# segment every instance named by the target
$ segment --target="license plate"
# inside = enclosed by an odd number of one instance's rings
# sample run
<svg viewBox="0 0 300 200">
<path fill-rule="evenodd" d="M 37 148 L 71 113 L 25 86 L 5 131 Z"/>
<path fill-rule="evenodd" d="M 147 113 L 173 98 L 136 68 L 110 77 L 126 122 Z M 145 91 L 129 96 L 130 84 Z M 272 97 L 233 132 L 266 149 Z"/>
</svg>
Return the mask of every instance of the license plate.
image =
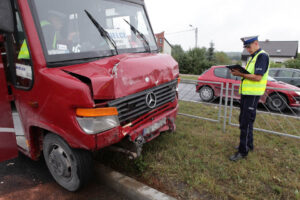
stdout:
<svg viewBox="0 0 300 200">
<path fill-rule="evenodd" d="M 144 128 L 143 132 L 143 136 L 147 135 L 157 130 L 166 124 L 166 118 L 164 118 L 162 119 L 150 126 L 146 128 Z"/>
</svg>

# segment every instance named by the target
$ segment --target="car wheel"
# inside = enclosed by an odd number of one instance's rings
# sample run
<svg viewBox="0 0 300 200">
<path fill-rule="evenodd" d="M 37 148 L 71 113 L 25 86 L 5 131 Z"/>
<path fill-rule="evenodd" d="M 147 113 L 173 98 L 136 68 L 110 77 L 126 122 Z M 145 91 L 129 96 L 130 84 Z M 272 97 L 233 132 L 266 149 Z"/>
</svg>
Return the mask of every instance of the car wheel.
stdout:
<svg viewBox="0 0 300 200">
<path fill-rule="evenodd" d="M 287 102 L 286 98 L 282 95 L 278 94 L 274 94 L 270 96 L 269 96 L 267 100 L 267 104 L 268 108 L 272 111 L 282 112 L 283 111 L 287 108 Z"/>
<path fill-rule="evenodd" d="M 203 86 L 199 91 L 199 95 L 202 100 L 206 102 L 209 102 L 213 100 L 214 96 L 214 92 L 212 88 L 208 86 Z"/>
<path fill-rule="evenodd" d="M 72 149 L 63 139 L 56 135 L 52 134 L 48 134 L 44 137 L 43 148 L 43 152 L 45 161 L 48 168 L 53 177 L 57 183 L 69 191 L 75 191 L 77 190 L 86 183 L 87 183 L 91 176 L 92 172 L 92 157 L 90 152 L 83 150 Z"/>
</svg>

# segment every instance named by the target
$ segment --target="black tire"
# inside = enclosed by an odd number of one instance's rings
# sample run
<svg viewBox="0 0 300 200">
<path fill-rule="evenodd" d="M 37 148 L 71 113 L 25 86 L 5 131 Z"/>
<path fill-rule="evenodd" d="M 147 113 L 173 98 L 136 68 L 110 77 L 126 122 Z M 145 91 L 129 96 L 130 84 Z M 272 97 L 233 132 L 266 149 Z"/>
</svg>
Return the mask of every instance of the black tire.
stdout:
<svg viewBox="0 0 300 200">
<path fill-rule="evenodd" d="M 267 99 L 267 106 L 271 111 L 280 112 L 284 111 L 287 107 L 288 103 L 287 104 L 287 100 L 285 96 L 278 94 L 274 94 L 270 95 Z"/>
<path fill-rule="evenodd" d="M 206 102 L 209 102 L 213 100 L 214 98 L 214 91 L 211 87 L 207 86 L 202 86 L 204 87 L 201 87 L 199 91 L 199 95 L 201 99 L 202 100 Z"/>
<path fill-rule="evenodd" d="M 54 134 L 49 133 L 44 137 L 43 148 L 43 152 L 46 164 L 49 170 L 56 182 L 64 188 L 69 191 L 76 191 L 89 181 L 91 177 L 92 173 L 92 157 L 90 152 L 83 150 L 73 149 L 60 137 Z"/>
</svg>

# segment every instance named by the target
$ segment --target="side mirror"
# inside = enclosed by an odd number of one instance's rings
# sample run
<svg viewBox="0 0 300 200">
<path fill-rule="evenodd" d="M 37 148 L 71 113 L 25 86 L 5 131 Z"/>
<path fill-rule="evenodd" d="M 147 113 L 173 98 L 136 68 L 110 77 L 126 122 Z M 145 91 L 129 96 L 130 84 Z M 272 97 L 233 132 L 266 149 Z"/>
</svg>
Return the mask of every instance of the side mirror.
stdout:
<svg viewBox="0 0 300 200">
<path fill-rule="evenodd" d="M 11 0 L 1 0 L 0 3 L 0 32 L 7 33 L 13 33 L 14 31 L 14 22 L 12 8 Z"/>
</svg>

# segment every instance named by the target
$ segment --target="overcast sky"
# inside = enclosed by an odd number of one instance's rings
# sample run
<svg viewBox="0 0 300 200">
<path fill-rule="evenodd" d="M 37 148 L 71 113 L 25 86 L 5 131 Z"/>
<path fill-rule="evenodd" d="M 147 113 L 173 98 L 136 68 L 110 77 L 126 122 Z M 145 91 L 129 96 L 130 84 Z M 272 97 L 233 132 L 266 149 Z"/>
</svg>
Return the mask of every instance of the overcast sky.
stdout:
<svg viewBox="0 0 300 200">
<path fill-rule="evenodd" d="M 214 42 L 217 51 L 242 51 L 242 44 L 240 38 L 244 36 L 260 35 L 259 40 L 296 40 L 300 40 L 300 0 L 185 0 L 181 1 L 177 0 L 145 0 L 149 16 L 155 33 L 165 31 L 165 36 L 171 44 L 180 44 L 186 50 L 195 46 L 195 32 L 189 26 L 190 24 L 199 29 L 198 36 L 198 47 L 209 47 L 210 40 Z M 175 33 L 181 31 L 192 30 L 187 32 Z"/>
</svg>

